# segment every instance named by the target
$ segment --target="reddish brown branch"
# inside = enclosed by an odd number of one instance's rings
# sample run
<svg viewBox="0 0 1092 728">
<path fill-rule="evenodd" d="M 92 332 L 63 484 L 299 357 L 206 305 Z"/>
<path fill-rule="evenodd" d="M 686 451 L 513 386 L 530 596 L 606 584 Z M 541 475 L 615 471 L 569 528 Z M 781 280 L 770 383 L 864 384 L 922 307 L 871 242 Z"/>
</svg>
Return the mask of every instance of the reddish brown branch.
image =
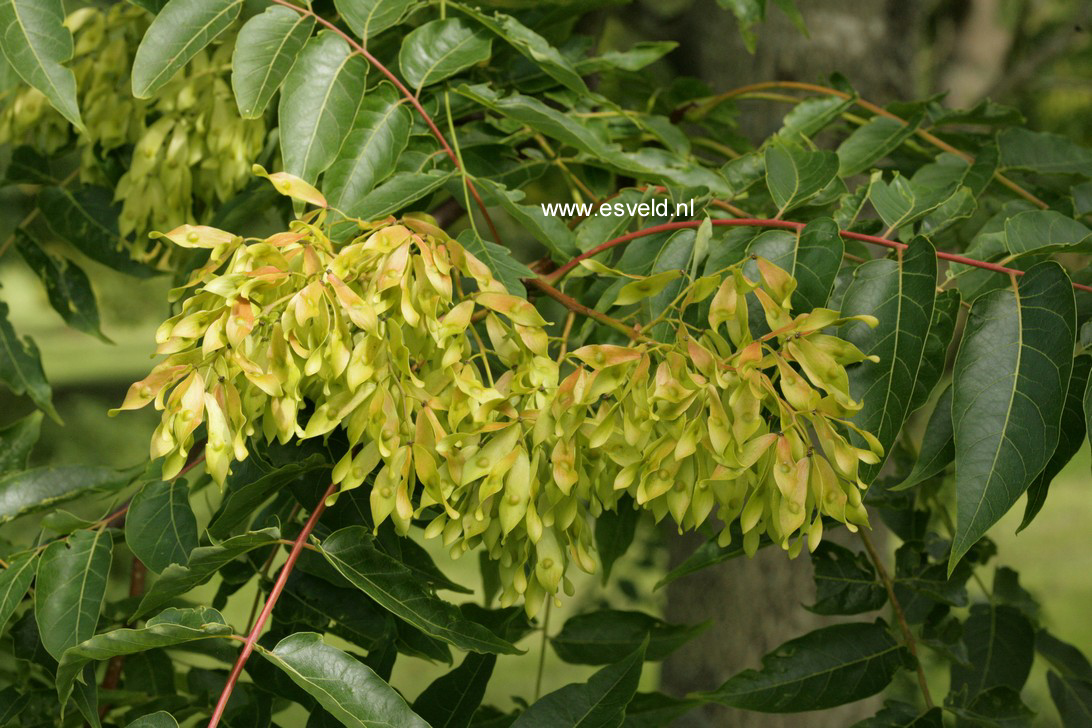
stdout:
<svg viewBox="0 0 1092 728">
<path fill-rule="evenodd" d="M 553 283 L 560 279 L 582 261 L 616 246 L 621 245 L 636 239 L 668 231 L 699 227 L 703 221 L 677 221 L 649 227 L 617 237 L 599 245 L 572 259 L 550 274 L 543 277 L 547 282 Z M 715 219 L 710 221 L 713 226 L 735 226 L 773 228 L 799 231 L 805 227 L 804 223 L 781 220 L 743 218 L 745 219 Z M 939 250 L 936 255 L 939 259 L 1014 276 L 1022 276 L 1024 271 Z M 843 237 L 894 249 L 902 250 L 908 248 L 906 244 L 880 237 L 841 230 L 839 234 Z M 1073 287 L 1079 290 L 1092 292 L 1092 287 L 1074 282 Z"/>
<path fill-rule="evenodd" d="M 271 0 L 275 3 L 289 8 L 301 14 L 312 17 L 315 21 L 333 32 L 347 42 L 353 50 L 360 54 L 394 84 L 403 96 L 417 111 L 459 171 L 464 171 L 457 155 L 431 117 L 420 102 L 416 95 L 412 94 L 396 75 L 377 59 L 363 46 L 335 25 L 307 8 L 299 7 L 285 0 Z M 501 239 L 488 210 L 471 180 L 467 177 L 465 181 L 469 190 L 489 227 L 495 242 L 502 243 Z"/>
<path fill-rule="evenodd" d="M 230 697 L 246 663 L 253 651 L 256 643 L 278 600 L 306 542 L 326 506 L 326 499 L 335 492 L 337 486 L 331 483 L 313 510 L 310 516 L 298 535 L 260 614 L 247 638 L 225 685 L 207 727 L 216 728 L 228 704 Z"/>
</svg>

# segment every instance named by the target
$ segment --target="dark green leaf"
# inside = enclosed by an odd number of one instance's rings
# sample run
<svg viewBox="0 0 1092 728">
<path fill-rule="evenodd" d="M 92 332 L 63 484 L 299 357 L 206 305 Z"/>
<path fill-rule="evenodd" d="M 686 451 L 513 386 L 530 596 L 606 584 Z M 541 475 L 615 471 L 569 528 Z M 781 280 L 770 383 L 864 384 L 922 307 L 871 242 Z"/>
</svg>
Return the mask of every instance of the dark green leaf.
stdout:
<svg viewBox="0 0 1092 728">
<path fill-rule="evenodd" d="M 1007 252 L 1016 255 L 1032 252 L 1041 253 L 1070 252 L 1088 252 L 1092 247 L 1092 230 L 1076 220 L 1052 210 L 1031 210 L 1021 212 L 1005 221 L 1005 239 Z"/>
<path fill-rule="evenodd" d="M 89 258 L 118 271 L 141 278 L 157 274 L 155 269 L 132 259 L 126 249 L 126 242 L 119 233 L 118 220 L 120 205 L 113 200 L 113 191 L 101 187 L 84 185 L 73 189 L 61 187 L 45 187 L 39 192 L 38 201 L 43 217 L 54 234 L 67 242 Z"/>
<path fill-rule="evenodd" d="M 232 58 L 232 87 L 240 114 L 244 118 L 257 118 L 261 117 L 273 95 L 280 87 L 296 60 L 314 26 L 313 18 L 282 6 L 275 5 L 249 19 L 239 32 Z"/>
<path fill-rule="evenodd" d="M 1084 654 L 1077 648 L 1056 638 L 1043 628 L 1036 633 L 1035 648 L 1050 664 L 1056 670 L 1062 675 L 1076 677 L 1087 680 L 1092 680 L 1092 664 Z"/>
<path fill-rule="evenodd" d="M 394 559 L 376 549 L 372 536 L 366 528 L 351 526 L 338 530 L 322 542 L 322 554 L 341 574 L 387 610 L 426 633 L 462 649 L 486 653 L 514 654 L 521 652 L 509 643 L 498 638 L 485 628 L 462 617 L 455 606 L 434 596 L 410 570 Z"/>
<path fill-rule="evenodd" d="M 820 96 L 804 100 L 797 104 L 784 116 L 782 129 L 779 134 L 790 137 L 794 135 L 810 137 L 822 130 L 855 105 L 855 98 L 845 99 L 835 96 Z"/>
<path fill-rule="evenodd" d="M 877 579 L 874 568 L 865 554 L 853 551 L 828 541 L 823 541 L 811 555 L 816 587 L 816 603 L 807 609 L 817 614 L 836 615 L 856 614 L 876 610 L 887 602 L 887 593 Z"/>
<path fill-rule="evenodd" d="M 389 521 L 380 526 L 376 535 L 375 546 L 384 553 L 399 562 L 413 573 L 416 578 L 435 590 L 448 590 L 471 595 L 472 590 L 452 581 L 439 569 L 426 549 L 413 539 L 398 535 Z"/>
<path fill-rule="evenodd" d="M 83 128 L 78 106 L 76 83 L 73 72 L 62 64 L 71 59 L 73 52 L 73 40 L 70 31 L 63 24 L 65 12 L 61 0 L 0 0 L 0 49 L 7 61 L 25 82 L 42 93 L 65 118 L 77 127 Z"/>
<path fill-rule="evenodd" d="M 661 693 L 643 693 L 637 692 L 626 708 L 626 712 L 622 728 L 662 728 L 663 726 L 674 725 L 674 721 L 702 704 L 700 700 L 675 698 Z"/>
<path fill-rule="evenodd" d="M 125 728 L 177 728 L 179 723 L 168 713 L 164 711 L 158 711 L 140 717 L 128 724 Z"/>
<path fill-rule="evenodd" d="M 308 41 L 285 79 L 279 103 L 280 143 L 285 170 L 315 185 L 319 174 L 333 163 L 350 132 L 365 93 L 368 65 L 362 57 L 354 53 L 344 40 L 331 32 L 323 31 Z"/>
<path fill-rule="evenodd" d="M 1063 677 L 1052 671 L 1047 676 L 1050 693 L 1061 717 L 1063 728 L 1085 728 L 1092 724 L 1092 680 L 1073 677 Z"/>
<path fill-rule="evenodd" d="M 913 180 L 909 180 L 896 173 L 890 183 L 878 178 L 873 180 L 870 192 L 870 201 L 890 231 L 895 232 L 923 218 L 937 210 L 943 205 L 950 204 L 954 207 L 950 214 L 965 217 L 974 211 L 974 198 L 968 189 L 956 184 L 937 186 L 929 185 Z"/>
<path fill-rule="evenodd" d="M 144 627 L 136 629 L 123 628 L 96 635 L 66 650 L 60 660 L 57 671 L 57 690 L 62 703 L 66 701 L 76 679 L 85 666 L 92 661 L 103 661 L 111 658 L 218 636 L 230 635 L 232 631 L 218 611 L 207 607 L 198 607 L 190 609 L 169 608 L 147 621 Z"/>
<path fill-rule="evenodd" d="M 97 303 L 87 274 L 70 260 L 49 254 L 23 231 L 18 230 L 15 239 L 15 248 L 27 264 L 43 282 L 51 305 L 70 327 L 94 336 L 108 343 L 113 343 L 102 334 Z"/>
<path fill-rule="evenodd" d="M 34 578 L 38 560 L 36 551 L 28 551 L 10 560 L 7 567 L 0 571 L 0 634 L 2 634 L 8 621 L 28 591 Z"/>
<path fill-rule="evenodd" d="M 224 499 L 208 527 L 209 534 L 214 538 L 226 538 L 232 530 L 246 521 L 259 506 L 275 494 L 288 488 L 293 484 L 312 480 L 315 473 L 329 468 L 325 458 L 320 455 L 314 455 L 298 462 L 292 462 L 268 472 L 261 472 L 256 478 L 249 480 L 242 479 L 248 470 L 240 468 L 229 476 L 225 485 L 226 491 Z"/>
<path fill-rule="evenodd" d="M 497 279 L 504 285 L 508 292 L 526 298 L 526 290 L 520 279 L 526 277 L 531 277 L 536 274 L 525 265 L 514 258 L 508 248 L 489 241 L 482 240 L 474 230 L 468 228 L 458 235 L 457 240 L 466 250 L 487 265 Z"/>
<path fill-rule="evenodd" d="M 230 538 L 217 545 L 196 548 L 191 552 L 187 565 L 172 564 L 166 567 L 144 596 L 134 615 L 138 617 L 208 581 L 220 569 L 235 558 L 254 549 L 273 544 L 281 537 L 278 528 L 267 528 L 259 531 L 250 532 Z"/>
<path fill-rule="evenodd" d="M 927 402 L 933 390 L 940 380 L 945 370 L 947 359 L 947 353 L 952 341 L 961 303 L 961 297 L 957 290 L 949 289 L 937 294 L 932 320 L 910 402 L 909 411 L 914 412 Z"/>
<path fill-rule="evenodd" d="M 896 251 L 895 258 L 875 259 L 859 266 L 842 302 L 841 311 L 846 316 L 864 314 L 874 315 L 880 322 L 875 329 L 861 322 L 853 322 L 842 328 L 842 335 L 867 355 L 879 356 L 879 362 L 866 361 L 853 366 L 849 372 L 850 392 L 854 399 L 862 403 L 862 409 L 853 419 L 857 426 L 875 435 L 885 450 L 883 460 L 875 465 L 861 464 L 860 479 L 869 484 L 880 471 L 910 410 L 911 398 L 924 355 L 926 341 L 933 315 L 937 269 L 934 247 L 927 239 L 918 236 L 906 250 Z"/>
<path fill-rule="evenodd" d="M 663 57 L 679 46 L 675 41 L 640 41 L 635 43 L 626 51 L 609 50 L 598 56 L 582 59 L 576 63 L 576 68 L 580 73 L 587 74 L 595 73 L 610 69 L 616 69 L 626 71 L 638 71 L 650 65 Z"/>
<path fill-rule="evenodd" d="M 739 529 L 738 522 L 734 522 L 728 526 L 731 536 L 731 542 L 726 546 L 718 546 L 718 538 L 714 537 L 699 546 L 680 564 L 670 571 L 656 584 L 655 588 L 659 589 L 678 579 L 727 560 L 735 559 L 745 554 L 742 542 L 742 534 Z M 772 543 L 764 534 L 760 541 L 759 549 Z"/>
<path fill-rule="evenodd" d="M 52 390 L 44 376 L 37 347 L 29 337 L 22 340 L 18 338 L 8 319 L 8 305 L 0 300 L 0 381 L 7 385 L 15 395 L 28 395 L 38 408 L 51 416 L 55 421 L 60 422 L 60 418 L 51 402 Z M 4 499 L 2 481 L 0 481 L 0 523 L 5 519 L 5 510 L 2 505 Z"/>
<path fill-rule="evenodd" d="M 832 152 L 819 150 L 809 150 L 791 141 L 776 140 L 765 149 L 766 182 L 778 210 L 778 217 L 815 196 L 835 178 L 838 172 L 838 156 Z"/>
<path fill-rule="evenodd" d="M 410 708 L 399 694 L 368 667 L 347 653 L 323 643 L 321 634 L 304 632 L 291 635 L 281 640 L 272 651 L 259 647 L 260 653 L 289 676 L 297 685 L 317 700 L 321 706 L 349 728 L 428 728 L 428 724 Z"/>
<path fill-rule="evenodd" d="M 342 211 L 351 216 L 367 220 L 379 219 L 400 211 L 411 204 L 440 188 L 451 177 L 451 173 L 438 170 L 427 172 L 398 172 L 369 192 L 346 206 Z"/>
<path fill-rule="evenodd" d="M 926 427 L 918 457 L 912 469 L 905 479 L 894 490 L 905 490 L 939 474 L 954 460 L 955 454 L 952 421 L 952 408 L 953 390 L 949 385 L 940 396 Z"/>
<path fill-rule="evenodd" d="M 403 77 L 411 88 L 418 89 L 450 77 L 472 66 L 490 59 L 492 40 L 484 31 L 474 28 L 458 17 L 433 20 L 411 31 L 401 42 L 398 58 Z"/>
<path fill-rule="evenodd" d="M 574 66 L 555 48 L 546 39 L 510 15 L 498 12 L 491 17 L 470 7 L 459 4 L 455 7 L 474 18 L 491 31 L 499 36 L 532 62 L 540 70 L 576 94 L 588 94 L 588 89 Z"/>
<path fill-rule="evenodd" d="M 761 671 L 747 670 L 731 678 L 719 688 L 703 697 L 738 708 L 763 712 L 796 712 L 824 709 L 855 701 L 876 694 L 888 685 L 897 671 L 912 664 L 912 660 L 905 648 L 898 645 L 882 621 L 874 623 L 848 623 L 822 628 L 790 641 L 764 657 Z"/>
<path fill-rule="evenodd" d="M 512 728 L 554 728 L 560 726 L 576 728 L 617 728 L 622 725 L 627 705 L 633 698 L 637 690 L 644 659 L 645 645 L 641 643 L 636 650 L 619 662 L 603 668 L 591 676 L 586 683 L 572 683 L 548 694 L 533 704 L 512 723 Z"/>
<path fill-rule="evenodd" d="M 28 459 L 34 444 L 38 441 L 42 417 L 42 412 L 34 412 L 0 429 L 0 477 L 15 470 L 24 470 L 27 466 Z"/>
<path fill-rule="evenodd" d="M 485 178 L 475 181 L 487 204 L 501 206 L 520 226 L 524 230 L 545 246 L 557 261 L 567 260 L 579 253 L 573 234 L 561 218 L 545 215 L 539 205 L 525 205 L 520 203 L 524 196 L 524 192 L 520 190 L 509 190 Z"/>
<path fill-rule="evenodd" d="M 155 481 L 146 484 L 132 499 L 125 521 L 126 543 L 143 564 L 157 574 L 171 564 L 186 564 L 190 554 L 198 545 L 197 521 L 188 501 L 188 489 L 184 481 L 176 480 L 171 482 Z"/>
<path fill-rule="evenodd" d="M 468 653 L 459 667 L 433 681 L 418 697 L 413 705 L 413 710 L 433 728 L 465 728 L 469 726 L 475 712 L 481 703 L 496 662 L 496 656 L 473 653 Z"/>
<path fill-rule="evenodd" d="M 565 662 L 576 664 L 605 665 L 620 661 L 643 643 L 647 644 L 645 659 L 651 661 L 661 660 L 706 629 L 708 624 L 692 626 L 670 624 L 642 612 L 605 609 L 574 616 L 568 619 L 560 632 L 550 639 L 555 652 Z"/>
<path fill-rule="evenodd" d="M 958 702 L 967 706 L 972 699 L 990 688 L 1002 686 L 1018 692 L 1022 689 L 1030 671 L 1034 653 L 1035 635 L 1031 623 L 1021 611 L 1007 605 L 974 604 L 964 626 L 963 639 L 968 649 L 969 664 L 965 666 L 954 662 L 951 667 L 951 695 L 960 697 Z"/>
<path fill-rule="evenodd" d="M 354 33 L 367 44 L 374 35 L 399 23 L 403 16 L 417 4 L 417 0 L 335 0 L 335 7 Z"/>
<path fill-rule="evenodd" d="M 872 165 L 892 152 L 914 133 L 922 120 L 922 114 L 917 114 L 906 123 L 881 116 L 876 116 L 853 132 L 839 147 L 837 151 L 840 163 L 839 176 L 846 177 L 863 172 Z"/>
<path fill-rule="evenodd" d="M 67 649 L 94 636 L 105 594 L 112 556 L 112 539 L 105 530 L 88 531 L 84 530 L 75 533 L 65 541 L 54 542 L 43 551 L 37 566 L 34 611 L 42 643 L 51 656 L 59 660 Z"/>
<path fill-rule="evenodd" d="M 936 707 L 922 712 L 918 707 L 898 701 L 889 700 L 884 703 L 884 708 L 874 716 L 854 724 L 851 728 L 943 728 L 941 708 Z"/>
<path fill-rule="evenodd" d="M 970 577 L 971 568 L 969 564 L 961 564 L 951 576 L 946 573 L 945 565 L 929 559 L 929 554 L 920 541 L 908 541 L 896 550 L 894 591 L 908 621 L 915 624 L 924 622 L 937 604 L 961 607 L 968 605 L 969 599 L 965 583 Z"/>
<path fill-rule="evenodd" d="M 1017 288 L 992 291 L 974 301 L 955 365 L 953 389 L 953 424 L 956 454 L 957 526 L 948 570 L 1015 502 L 1047 464 L 1059 441 L 1059 426 L 1072 365 L 1072 355 L 1075 339 L 1075 301 L 1069 278 L 1057 263 L 1048 262 L 1037 265 L 1019 279 Z"/>
<path fill-rule="evenodd" d="M 1084 356 L 1075 359 L 1060 424 L 1058 445 L 1043 471 L 1037 475 L 1028 489 L 1025 512 L 1017 532 L 1026 528 L 1040 511 L 1045 502 L 1050 484 L 1080 449 L 1085 439 L 1086 427 L 1083 402 L 1085 391 L 1088 386 L 1092 367 L 1092 357 Z"/>
<path fill-rule="evenodd" d="M 1021 701 L 1019 692 L 1005 686 L 997 686 L 979 694 L 966 704 L 960 704 L 949 699 L 946 703 L 947 710 L 957 716 L 959 726 L 973 726 L 977 728 L 1030 728 L 1034 713 Z"/>
<path fill-rule="evenodd" d="M 132 75 L 132 91 L 137 98 L 148 98 L 161 88 L 200 51 L 219 35 L 229 28 L 238 16 L 244 4 L 243 0 L 169 0 L 152 22 L 141 41 L 133 60 Z"/>
<path fill-rule="evenodd" d="M 1075 174 L 1089 177 L 1092 166 L 1092 150 L 1082 146 L 1063 136 L 1016 127 L 1003 130 L 998 137 L 1000 152 L 1000 164 L 1003 169 L 1018 169 L 1047 174 Z"/>
<path fill-rule="evenodd" d="M 629 499 L 624 499 L 618 503 L 615 511 L 605 511 L 595 520 L 595 544 L 603 569 L 602 578 L 603 584 L 607 583 L 613 566 L 617 559 L 626 553 L 633 540 L 640 514 Z"/>
<path fill-rule="evenodd" d="M 11 474 L 0 479 L 0 524 L 20 516 L 54 506 L 60 503 L 91 492 L 108 492 L 118 490 L 130 482 L 130 474 L 103 467 L 71 466 L 57 466 L 36 468 Z"/>
<path fill-rule="evenodd" d="M 342 210 L 352 210 L 380 182 L 394 172 L 398 157 L 407 145 L 412 119 L 411 115 L 393 85 L 385 83 L 369 91 L 362 102 L 350 132 L 336 160 L 327 171 L 323 179 L 322 190 L 330 206 Z"/>
</svg>

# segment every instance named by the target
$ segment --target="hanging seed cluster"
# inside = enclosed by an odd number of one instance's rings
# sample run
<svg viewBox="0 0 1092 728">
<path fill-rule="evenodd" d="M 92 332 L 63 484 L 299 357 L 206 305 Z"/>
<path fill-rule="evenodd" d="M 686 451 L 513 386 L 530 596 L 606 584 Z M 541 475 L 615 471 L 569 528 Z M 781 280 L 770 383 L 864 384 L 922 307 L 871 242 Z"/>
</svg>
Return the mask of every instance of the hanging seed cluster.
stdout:
<svg viewBox="0 0 1092 728">
<path fill-rule="evenodd" d="M 236 194 L 250 179 L 250 166 L 262 151 L 267 128 L 263 119 L 243 120 L 237 113 L 229 81 L 231 41 L 202 50 L 174 79 L 149 99 L 133 98 L 128 74 L 136 49 L 149 23 L 148 13 L 127 3 L 117 3 L 106 9 L 87 6 L 68 15 L 64 24 L 73 32 L 74 55 L 70 65 L 76 77 L 79 106 L 87 133 L 78 133 L 48 102 L 42 93 L 30 87 L 19 87 L 0 100 L 0 143 L 26 144 L 43 154 L 53 154 L 74 144 L 81 152 L 79 178 L 83 183 L 112 185 L 111 156 L 132 154 L 116 184 L 116 198 L 121 204 L 119 227 L 123 239 L 133 233 L 141 247 L 148 241 L 144 234 L 151 229 L 170 229 L 188 220 L 200 219 Z M 132 250 L 134 257 L 147 262 L 160 261 L 172 248 L 155 242 L 150 249 Z"/>
<path fill-rule="evenodd" d="M 151 456 L 165 458 L 165 479 L 183 467 L 201 424 L 206 425 L 206 469 L 220 484 L 254 437 L 281 441 L 324 436 L 341 427 L 350 445 L 332 472 L 342 491 L 368 484 L 374 524 L 390 519 L 402 535 L 420 518 L 427 537 L 441 538 L 454 557 L 481 545 L 500 565 L 504 605 L 523 600 L 530 614 L 564 585 L 569 562 L 593 572 L 593 519 L 629 494 L 638 506 L 690 530 L 717 516 L 724 545 L 732 539 L 726 524 L 739 520 L 746 550 L 753 554 L 763 533 L 795 556 L 803 544 L 818 545 L 825 515 L 853 527 L 866 524 L 857 464 L 876 462 L 880 447 L 869 434 L 857 431 L 870 448 L 857 448 L 842 434 L 857 429 L 847 420 L 859 407 L 850 397 L 845 366 L 865 358 L 854 346 L 821 330 L 843 322 L 826 308 L 791 317 L 787 309 L 795 283 L 782 269 L 756 258 L 754 280 L 739 265 L 685 286 L 671 311 L 680 317 L 675 341 L 583 346 L 554 361 L 546 322 L 527 300 L 509 294 L 485 265 L 439 229 L 420 218 L 359 224 L 359 235 L 341 246 L 326 237 L 324 209 L 267 238 L 245 240 L 218 229 L 184 226 L 164 236 L 180 246 L 210 248 L 209 263 L 192 274 L 180 312 L 161 326 L 156 337 L 165 360 L 130 389 L 121 410 L 153 404 L 164 413 L 152 441 Z M 303 199 L 322 205 L 321 196 L 299 180 L 274 174 L 274 182 Z M 760 306 L 770 332 L 754 338 L 748 325 L 749 307 Z M 631 282 L 622 293 L 635 301 L 657 288 L 652 278 Z M 690 307 L 706 307 L 707 326 L 696 328 L 680 323 Z"/>
</svg>

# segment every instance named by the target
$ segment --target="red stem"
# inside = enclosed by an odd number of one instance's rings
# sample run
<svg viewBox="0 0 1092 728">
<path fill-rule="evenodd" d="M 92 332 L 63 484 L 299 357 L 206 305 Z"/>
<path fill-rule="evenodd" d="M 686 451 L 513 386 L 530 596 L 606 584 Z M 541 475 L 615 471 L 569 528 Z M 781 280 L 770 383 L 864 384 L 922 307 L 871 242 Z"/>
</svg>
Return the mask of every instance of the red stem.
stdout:
<svg viewBox="0 0 1092 728">
<path fill-rule="evenodd" d="M 313 17 L 317 22 L 338 35 L 393 83 L 401 93 L 415 108 L 452 161 L 457 170 L 464 171 L 457 155 L 447 141 L 440 130 L 415 95 L 411 93 L 396 75 L 370 53 L 366 48 L 336 26 L 309 9 L 294 5 L 286 0 L 271 0 L 277 4 L 287 7 L 299 13 Z M 488 225 L 495 242 L 502 242 L 492 219 L 474 184 L 467 176 L 465 182 Z"/>
<path fill-rule="evenodd" d="M 308 538 L 325 508 L 327 499 L 335 491 L 337 486 L 331 483 L 316 506 L 294 542 L 288 557 L 284 564 L 264 606 L 248 636 L 220 696 L 207 728 L 216 728 L 225 710 L 231 695 L 246 663 L 253 651 L 260 634 L 283 590 L 289 576 Z"/>
<path fill-rule="evenodd" d="M 601 252 L 635 239 L 652 235 L 662 232 L 699 227 L 703 221 L 676 221 L 650 227 L 620 236 L 599 245 L 572 259 L 544 278 L 551 283 L 556 282 L 583 260 L 594 256 Z M 712 225 L 774 228 L 798 231 L 805 227 L 804 223 L 782 220 L 746 218 L 742 219 L 710 219 Z M 935 254 L 939 259 L 1014 276 L 1022 276 L 1024 271 L 951 253 L 939 251 Z M 906 244 L 880 237 L 841 230 L 840 235 L 844 238 L 851 239 L 900 250 L 908 248 Z M 1074 283 L 1073 287 L 1080 290 L 1092 292 L 1092 286 Z"/>
</svg>

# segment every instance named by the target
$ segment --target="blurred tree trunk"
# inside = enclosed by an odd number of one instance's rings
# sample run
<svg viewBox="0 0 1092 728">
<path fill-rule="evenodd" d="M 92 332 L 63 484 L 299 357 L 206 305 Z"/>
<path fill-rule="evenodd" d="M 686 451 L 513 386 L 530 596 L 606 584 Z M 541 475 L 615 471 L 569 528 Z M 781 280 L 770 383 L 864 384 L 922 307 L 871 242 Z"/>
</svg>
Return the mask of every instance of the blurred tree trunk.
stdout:
<svg viewBox="0 0 1092 728">
<path fill-rule="evenodd" d="M 674 39 L 682 43 L 674 58 L 678 72 L 703 78 L 716 91 L 770 79 L 824 82 L 834 72 L 842 72 L 863 95 L 880 103 L 914 95 L 913 70 L 922 0 L 797 0 L 809 30 L 809 38 L 801 35 L 771 1 L 754 56 L 746 51 L 734 19 L 711 0 L 699 0 L 684 13 L 668 18 L 666 3 L 648 0 L 643 17 L 630 19 L 648 36 Z M 806 555 L 792 561 L 777 547 L 769 547 L 752 559 L 734 560 L 681 580 L 668 589 L 667 620 L 682 623 L 713 622 L 708 631 L 664 662 L 662 677 L 665 690 L 676 695 L 717 687 L 730 676 L 746 668 L 759 666 L 760 657 L 785 641 L 830 622 L 801 609 L 814 601 L 811 567 Z M 875 698 L 862 704 L 808 715 L 764 715 L 711 706 L 693 712 L 676 724 L 685 727 L 775 728 L 806 725 L 810 728 L 841 728 L 874 713 L 880 702 Z M 741 121 L 746 134 L 759 140 L 778 128 L 788 106 L 761 102 L 744 102 Z M 680 563 L 701 541 L 700 536 L 667 535 L 672 564 Z M 848 544 L 859 550 L 857 541 Z"/>
</svg>

